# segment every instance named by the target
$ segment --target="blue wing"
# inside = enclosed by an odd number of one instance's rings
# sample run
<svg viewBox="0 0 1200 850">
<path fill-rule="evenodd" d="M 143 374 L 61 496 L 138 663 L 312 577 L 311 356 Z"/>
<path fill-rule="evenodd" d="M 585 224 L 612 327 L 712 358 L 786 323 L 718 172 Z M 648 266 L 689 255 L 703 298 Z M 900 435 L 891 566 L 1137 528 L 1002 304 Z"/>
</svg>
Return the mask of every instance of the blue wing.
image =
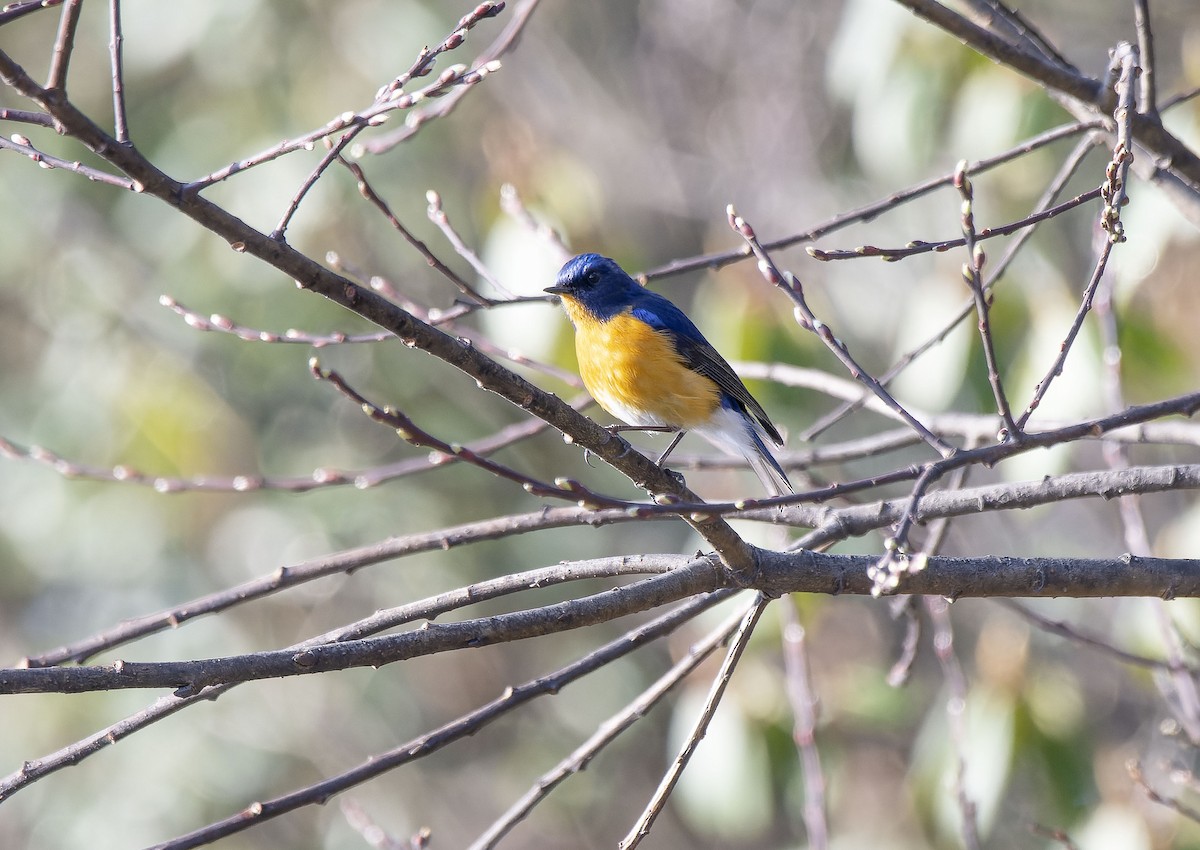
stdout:
<svg viewBox="0 0 1200 850">
<path fill-rule="evenodd" d="M 636 295 L 632 315 L 659 331 L 669 335 L 675 347 L 688 367 L 712 379 L 732 401 L 757 420 L 764 433 L 778 445 L 783 445 L 783 439 L 760 404 L 752 396 L 734 371 L 685 314 L 666 298 L 644 289 Z"/>
</svg>

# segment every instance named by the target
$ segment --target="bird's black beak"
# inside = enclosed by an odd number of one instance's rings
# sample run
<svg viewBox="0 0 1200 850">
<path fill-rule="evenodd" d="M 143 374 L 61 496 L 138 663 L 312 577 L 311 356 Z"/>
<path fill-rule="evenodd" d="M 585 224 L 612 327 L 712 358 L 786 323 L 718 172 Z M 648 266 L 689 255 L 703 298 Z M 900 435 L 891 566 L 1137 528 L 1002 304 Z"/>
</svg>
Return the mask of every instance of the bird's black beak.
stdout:
<svg viewBox="0 0 1200 850">
<path fill-rule="evenodd" d="M 568 293 L 570 291 L 568 287 L 556 284 L 555 285 L 548 287 L 543 290 L 545 293 L 557 295 Z"/>
</svg>

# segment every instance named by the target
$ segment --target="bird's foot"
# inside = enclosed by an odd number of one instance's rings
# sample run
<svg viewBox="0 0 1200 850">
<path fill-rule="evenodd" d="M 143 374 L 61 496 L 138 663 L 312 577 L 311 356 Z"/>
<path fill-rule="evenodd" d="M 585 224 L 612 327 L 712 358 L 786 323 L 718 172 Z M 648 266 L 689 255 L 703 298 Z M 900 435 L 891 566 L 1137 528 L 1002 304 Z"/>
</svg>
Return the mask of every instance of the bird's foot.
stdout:
<svg viewBox="0 0 1200 850">
<path fill-rule="evenodd" d="M 661 467 L 661 463 L 660 466 L 666 474 L 667 474 L 682 488 L 686 488 L 686 481 L 683 474 L 673 469 L 665 467 Z"/>
</svg>

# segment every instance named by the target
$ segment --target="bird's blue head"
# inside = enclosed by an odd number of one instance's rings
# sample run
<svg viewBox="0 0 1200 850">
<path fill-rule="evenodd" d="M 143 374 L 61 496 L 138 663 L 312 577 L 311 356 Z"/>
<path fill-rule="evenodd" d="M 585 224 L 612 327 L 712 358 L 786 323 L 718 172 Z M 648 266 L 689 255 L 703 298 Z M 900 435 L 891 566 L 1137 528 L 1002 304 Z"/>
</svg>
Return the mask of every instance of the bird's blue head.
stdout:
<svg viewBox="0 0 1200 850">
<path fill-rule="evenodd" d="M 555 285 L 547 288 L 545 292 L 558 295 L 564 299 L 569 299 L 597 319 L 604 321 L 622 312 L 630 305 L 637 295 L 646 292 L 612 259 L 591 253 L 575 256 L 563 266 L 557 277 Z"/>
</svg>

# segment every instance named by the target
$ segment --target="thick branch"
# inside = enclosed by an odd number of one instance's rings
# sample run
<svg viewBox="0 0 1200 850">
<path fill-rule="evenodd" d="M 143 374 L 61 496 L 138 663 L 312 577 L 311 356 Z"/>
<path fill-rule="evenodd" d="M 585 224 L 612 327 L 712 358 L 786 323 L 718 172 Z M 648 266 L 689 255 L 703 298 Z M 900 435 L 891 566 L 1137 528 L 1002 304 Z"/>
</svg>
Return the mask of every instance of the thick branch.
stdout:
<svg viewBox="0 0 1200 850">
<path fill-rule="evenodd" d="M 895 0 L 915 14 L 951 34 L 982 54 L 1023 74 L 1036 82 L 1087 105 L 1090 109 L 1108 115 L 1116 107 L 1116 95 L 1100 81 L 1054 63 L 1033 52 L 1024 50 L 974 23 L 935 0 Z M 1154 154 L 1156 158 L 1169 162 L 1172 168 L 1193 184 L 1200 184 L 1200 159 L 1181 141 L 1166 130 L 1156 114 L 1138 114 L 1133 117 L 1134 139 Z"/>
<path fill-rule="evenodd" d="M 200 688 L 212 684 L 299 675 L 390 663 L 449 650 L 474 648 L 581 628 L 727 586 L 728 576 L 705 558 L 677 570 L 600 594 L 540 608 L 448 624 L 432 624 L 401 634 L 310 648 L 299 652 L 288 650 L 192 661 L 156 663 L 119 662 L 98 667 L 16 669 L 0 670 L 0 694 L 51 692 L 69 693 L 128 688 Z M 903 581 L 900 592 L 958 597 L 1002 597 L 1200 596 L 1200 559 L 1141 558 L 1125 555 L 1111 559 L 983 557 L 969 558 L 932 557 Z M 879 560 L 875 555 L 834 555 L 805 551 L 787 553 L 758 550 L 759 571 L 754 587 L 774 595 L 792 592 L 869 595 L 873 589 L 867 570 Z"/>
</svg>

